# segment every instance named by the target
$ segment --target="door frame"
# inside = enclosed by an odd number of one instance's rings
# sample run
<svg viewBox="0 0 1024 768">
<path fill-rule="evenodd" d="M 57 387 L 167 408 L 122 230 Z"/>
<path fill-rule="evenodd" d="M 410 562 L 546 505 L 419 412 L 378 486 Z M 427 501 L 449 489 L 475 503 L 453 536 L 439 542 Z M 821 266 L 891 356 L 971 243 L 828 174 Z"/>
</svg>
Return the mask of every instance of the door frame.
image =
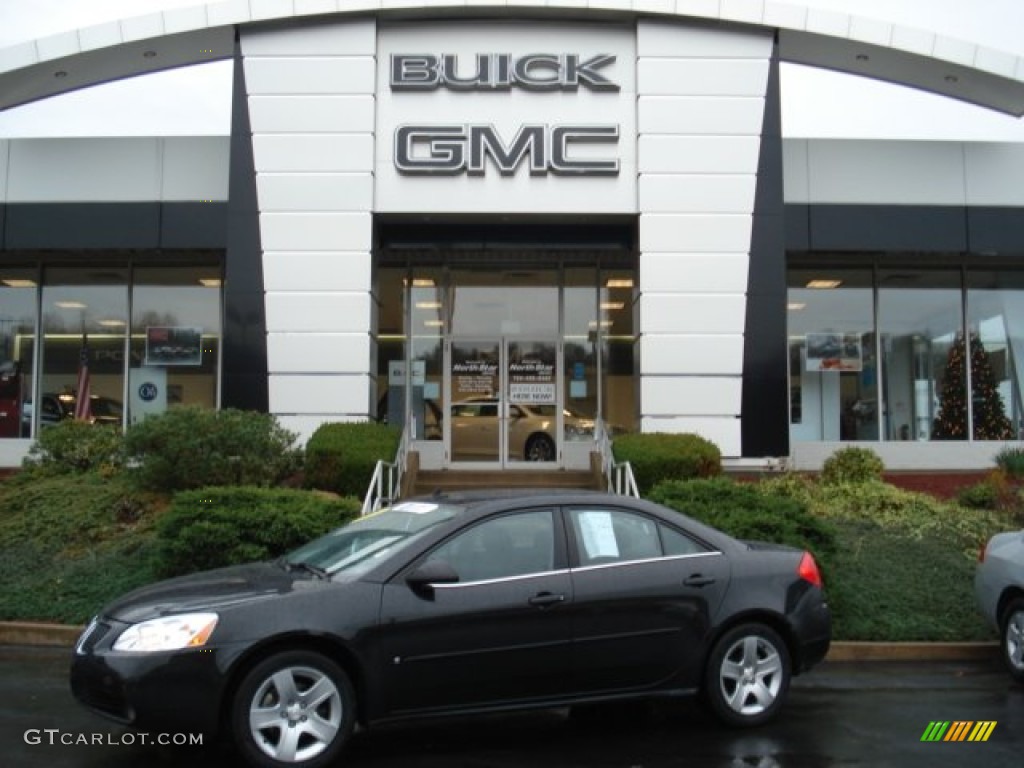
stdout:
<svg viewBox="0 0 1024 768">
<path fill-rule="evenodd" d="M 442 382 L 444 407 L 443 420 L 444 468 L 519 470 L 557 470 L 563 467 L 564 421 L 564 374 L 563 341 L 558 335 L 480 335 L 445 336 L 443 346 L 443 367 Z M 532 342 L 551 344 L 554 349 L 555 423 L 554 430 L 555 460 L 550 462 L 532 462 L 525 459 L 512 459 L 509 451 L 510 409 L 518 403 L 509 399 L 509 344 Z M 483 343 L 496 343 L 498 348 L 497 400 L 498 410 L 497 450 L 495 460 L 478 460 L 458 461 L 454 459 L 452 427 L 453 388 L 452 383 L 453 345 L 472 342 Z"/>
</svg>

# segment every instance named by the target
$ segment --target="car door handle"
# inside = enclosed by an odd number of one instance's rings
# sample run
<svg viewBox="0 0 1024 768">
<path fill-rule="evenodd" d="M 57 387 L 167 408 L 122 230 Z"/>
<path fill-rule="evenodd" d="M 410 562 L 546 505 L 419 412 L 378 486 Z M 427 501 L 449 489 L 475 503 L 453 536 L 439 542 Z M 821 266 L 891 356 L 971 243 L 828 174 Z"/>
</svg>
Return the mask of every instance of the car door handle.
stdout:
<svg viewBox="0 0 1024 768">
<path fill-rule="evenodd" d="M 684 580 L 683 583 L 685 586 L 696 587 L 704 587 L 713 584 L 715 581 L 714 577 L 704 576 L 700 574 L 694 574 Z"/>
<path fill-rule="evenodd" d="M 529 598 L 528 603 L 533 606 L 540 607 L 545 607 L 557 604 L 563 602 L 566 597 L 562 594 L 555 594 L 547 592 L 543 592 Z"/>
</svg>

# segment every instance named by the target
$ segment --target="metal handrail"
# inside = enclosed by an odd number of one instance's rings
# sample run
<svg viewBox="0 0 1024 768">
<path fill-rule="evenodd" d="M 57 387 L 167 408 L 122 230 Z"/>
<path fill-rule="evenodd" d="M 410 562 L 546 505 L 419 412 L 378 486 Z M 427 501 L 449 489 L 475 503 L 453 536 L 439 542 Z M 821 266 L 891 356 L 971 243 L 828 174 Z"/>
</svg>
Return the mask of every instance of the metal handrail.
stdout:
<svg viewBox="0 0 1024 768">
<path fill-rule="evenodd" d="M 405 474 L 410 432 L 408 423 L 403 430 L 394 461 L 378 460 L 361 508 L 361 515 L 366 515 L 375 512 L 385 505 L 394 502 L 400 494 L 402 480 Z"/>
<path fill-rule="evenodd" d="M 606 479 L 608 491 L 619 495 L 640 496 L 631 465 L 628 461 L 617 462 L 614 457 L 611 437 L 603 420 L 598 418 L 595 423 L 595 437 L 601 457 L 602 471 Z"/>
</svg>

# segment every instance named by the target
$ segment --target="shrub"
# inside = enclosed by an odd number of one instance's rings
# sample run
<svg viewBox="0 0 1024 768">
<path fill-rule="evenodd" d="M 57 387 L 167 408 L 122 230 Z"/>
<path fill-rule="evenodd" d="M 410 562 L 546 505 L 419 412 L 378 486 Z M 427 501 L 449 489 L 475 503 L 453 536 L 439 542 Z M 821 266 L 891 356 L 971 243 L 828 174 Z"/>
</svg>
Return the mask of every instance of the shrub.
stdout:
<svg viewBox="0 0 1024 768">
<path fill-rule="evenodd" d="M 332 499 L 309 491 L 248 487 L 216 487 L 182 492 L 175 496 L 169 509 L 157 525 L 159 569 L 163 575 L 172 576 L 224 566 L 275 558 L 332 529 L 358 514 L 361 504 L 353 498 Z"/>
<path fill-rule="evenodd" d="M 124 464 L 124 449 L 123 438 L 119 426 L 92 424 L 84 421 L 66 420 L 42 429 L 23 463 L 26 469 L 38 468 L 53 472 L 84 472 L 95 469 L 114 469 Z"/>
<path fill-rule="evenodd" d="M 884 468 L 882 460 L 870 449 L 851 446 L 837 451 L 824 462 L 821 478 L 825 484 L 858 483 L 881 479 Z"/>
<path fill-rule="evenodd" d="M 755 484 L 738 483 L 724 477 L 685 481 L 674 480 L 658 484 L 648 495 L 650 499 L 714 527 L 738 539 L 773 542 L 811 551 L 826 574 L 831 570 L 830 562 L 836 553 L 835 536 L 832 525 L 810 513 L 800 500 L 763 493 Z"/>
<path fill-rule="evenodd" d="M 995 510 L 1000 508 L 1001 500 L 1001 494 L 999 489 L 993 482 L 983 481 L 973 485 L 962 488 L 957 493 L 957 503 L 962 506 L 974 509 Z"/>
<path fill-rule="evenodd" d="M 615 438 L 613 448 L 617 461 L 629 461 L 641 492 L 654 488 L 658 484 L 665 481 L 716 476 L 721 473 L 721 453 L 713 443 L 695 434 L 635 433 Z"/>
<path fill-rule="evenodd" d="M 372 422 L 324 423 L 314 433 L 307 444 L 305 454 L 305 486 L 362 498 L 366 491 L 378 460 L 390 461 L 394 459 L 400 440 L 400 434 L 396 428 Z"/>
<path fill-rule="evenodd" d="M 186 405 L 146 419 L 128 430 L 125 436 L 126 449 L 130 459 L 137 463 L 136 473 L 144 487 L 157 490 L 174 491 L 221 485 L 247 485 L 268 486 L 277 483 L 298 469 L 300 453 L 293 447 L 296 436 L 280 426 L 272 415 L 255 412 L 229 409 L 219 411 Z"/>
<path fill-rule="evenodd" d="M 997 454 L 995 458 L 996 465 L 1009 477 L 1017 480 L 1024 478 L 1024 448 L 1007 446 L 1000 450 Z"/>
</svg>

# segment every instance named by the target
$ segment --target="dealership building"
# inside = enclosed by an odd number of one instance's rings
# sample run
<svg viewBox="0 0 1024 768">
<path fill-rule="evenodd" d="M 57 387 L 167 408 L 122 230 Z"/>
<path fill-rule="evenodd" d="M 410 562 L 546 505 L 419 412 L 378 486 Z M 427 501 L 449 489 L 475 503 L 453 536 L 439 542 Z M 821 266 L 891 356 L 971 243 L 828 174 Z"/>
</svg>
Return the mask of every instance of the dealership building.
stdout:
<svg viewBox="0 0 1024 768">
<path fill-rule="evenodd" d="M 381 419 L 403 426 L 423 468 L 583 468 L 602 432 L 694 432 L 714 441 L 732 466 L 816 466 L 840 445 L 875 448 L 890 468 L 979 468 L 1024 430 L 1024 143 L 787 138 L 781 131 L 780 62 L 791 62 L 900 83 L 1018 116 L 1024 113 L 1024 58 L 914 28 L 770 0 L 466 1 L 231 0 L 115 21 L 0 50 L 0 110 L 124 77 L 217 60 L 234 60 L 230 135 L 0 139 L 0 466 L 17 466 L 40 430 L 65 415 L 87 366 L 94 418 L 128 424 L 179 404 L 266 410 L 305 439 L 324 422 Z"/>
</svg>

